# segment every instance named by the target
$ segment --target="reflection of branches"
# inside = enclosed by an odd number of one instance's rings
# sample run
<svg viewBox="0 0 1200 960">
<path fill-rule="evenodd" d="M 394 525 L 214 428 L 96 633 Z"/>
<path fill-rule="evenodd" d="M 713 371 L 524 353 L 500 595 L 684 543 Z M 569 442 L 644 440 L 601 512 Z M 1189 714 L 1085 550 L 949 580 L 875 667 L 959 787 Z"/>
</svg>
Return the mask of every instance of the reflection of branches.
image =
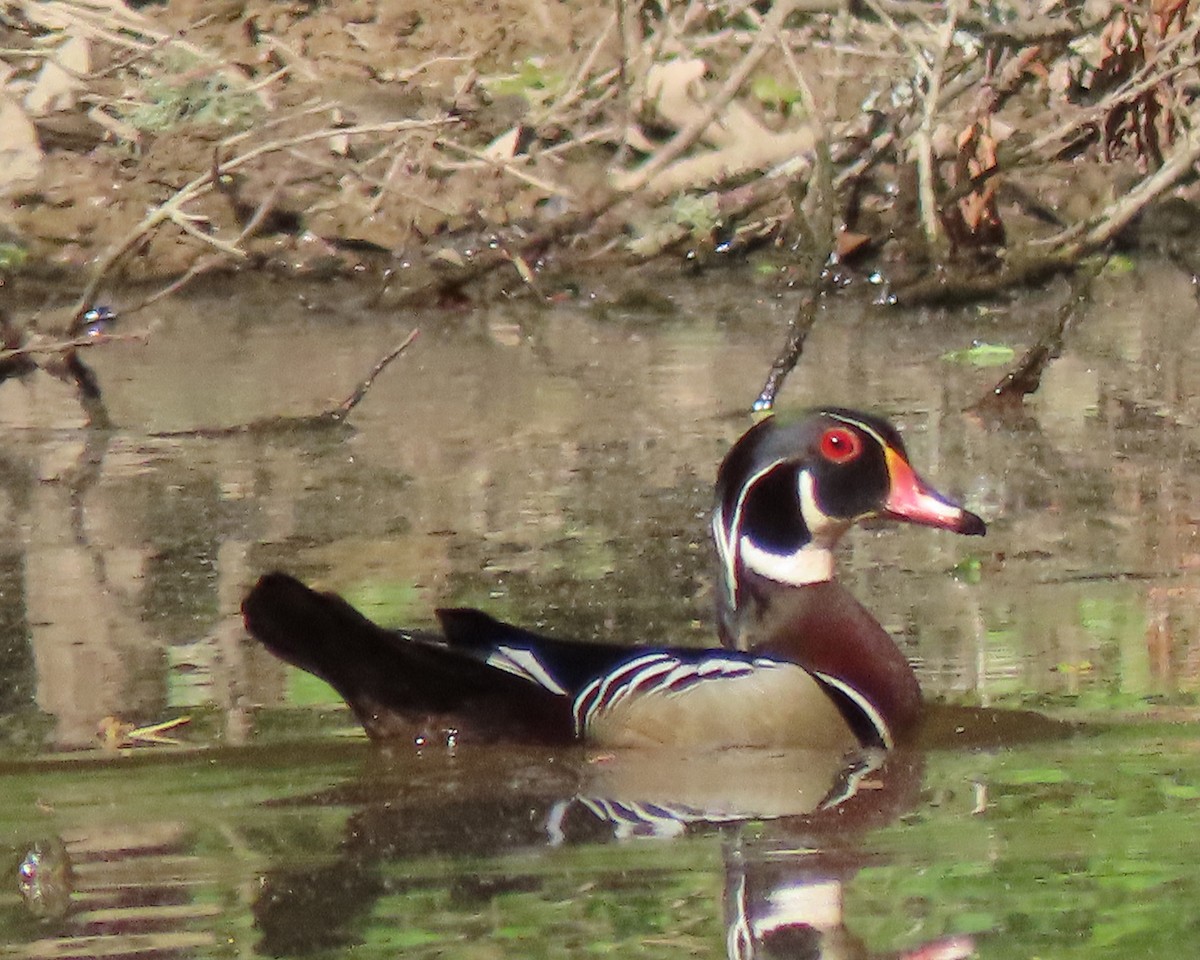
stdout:
<svg viewBox="0 0 1200 960">
<path fill-rule="evenodd" d="M 773 409 L 776 397 L 785 379 L 796 365 L 801 357 L 806 339 L 816 322 L 821 294 L 806 295 L 789 325 L 787 338 L 783 347 L 773 362 L 759 395 L 751 407 L 756 412 L 767 412 Z"/>
<path fill-rule="evenodd" d="M 299 415 L 280 415 L 225 427 L 206 427 L 156 433 L 155 437 L 190 437 L 217 438 L 249 434 L 264 435 L 330 428 L 343 425 L 352 411 L 364 398 L 379 375 L 414 342 L 419 333 L 419 328 L 414 328 L 403 341 L 382 356 L 370 372 L 342 402 L 315 414 Z"/>
<path fill-rule="evenodd" d="M 350 413 L 362 400 L 380 373 L 413 343 L 419 334 L 419 328 L 414 328 L 402 342 L 387 353 L 378 361 L 368 375 L 343 402 L 336 407 L 323 413 L 319 416 L 338 422 L 344 421 Z"/>
<path fill-rule="evenodd" d="M 52 341 L 41 338 L 35 338 L 17 347 L 0 351 L 0 363 L 14 358 L 41 355 L 69 354 L 80 348 L 88 348 L 111 342 L 126 342 L 130 341 L 145 342 L 150 334 L 149 329 L 126 334 L 98 334 L 87 336 L 82 336 L 60 341 Z"/>
<path fill-rule="evenodd" d="M 0 383 L 9 375 L 26 373 L 40 369 L 60 379 L 74 383 L 89 426 L 102 430 L 110 429 L 112 425 L 95 373 L 79 357 L 78 350 L 116 341 L 144 341 L 149 335 L 149 330 L 126 334 L 98 333 L 61 340 L 55 340 L 45 336 L 35 336 L 22 343 L 0 351 L 0 368 L 5 371 L 0 377 Z M 39 361 L 35 357 L 47 358 Z"/>
<path fill-rule="evenodd" d="M 1081 309 L 1088 302 L 1091 284 L 1105 261 L 1098 259 L 1090 269 L 1078 271 L 1073 279 L 1067 300 L 1057 311 L 1055 324 L 1027 351 L 1014 368 L 987 393 L 979 399 L 971 409 L 983 412 L 994 412 L 1006 406 L 1014 406 L 1021 403 L 1025 397 L 1035 392 L 1040 385 L 1042 376 L 1051 361 L 1062 354 L 1066 334 L 1078 317 Z"/>
<path fill-rule="evenodd" d="M 107 575 L 105 550 L 96 548 L 90 542 L 86 528 L 86 513 L 84 499 L 88 492 L 95 487 L 101 477 L 103 465 L 110 443 L 112 435 L 110 430 L 89 430 L 84 434 L 85 442 L 74 468 L 66 478 L 69 491 L 70 525 L 76 544 L 90 557 L 97 584 L 107 593 L 116 593 Z"/>
</svg>

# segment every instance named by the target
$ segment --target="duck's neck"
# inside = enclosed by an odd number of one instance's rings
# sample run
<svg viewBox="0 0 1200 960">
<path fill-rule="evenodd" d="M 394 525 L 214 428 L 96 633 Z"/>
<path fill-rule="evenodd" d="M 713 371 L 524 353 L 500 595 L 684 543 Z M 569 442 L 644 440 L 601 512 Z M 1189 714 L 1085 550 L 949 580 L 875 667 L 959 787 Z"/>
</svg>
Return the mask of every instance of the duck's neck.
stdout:
<svg viewBox="0 0 1200 960">
<path fill-rule="evenodd" d="M 763 548 L 747 537 L 743 537 L 739 546 L 743 566 L 769 580 L 793 587 L 804 586 L 832 580 L 834 575 L 834 560 L 832 547 L 809 541 L 797 550 L 787 553 L 776 553 Z"/>
<path fill-rule="evenodd" d="M 744 649 L 788 659 L 860 695 L 879 715 L 893 738 L 901 738 L 920 716 L 922 701 L 919 683 L 906 657 L 876 619 L 844 588 L 831 579 L 796 588 L 759 581 L 757 611 L 737 644 Z"/>
</svg>

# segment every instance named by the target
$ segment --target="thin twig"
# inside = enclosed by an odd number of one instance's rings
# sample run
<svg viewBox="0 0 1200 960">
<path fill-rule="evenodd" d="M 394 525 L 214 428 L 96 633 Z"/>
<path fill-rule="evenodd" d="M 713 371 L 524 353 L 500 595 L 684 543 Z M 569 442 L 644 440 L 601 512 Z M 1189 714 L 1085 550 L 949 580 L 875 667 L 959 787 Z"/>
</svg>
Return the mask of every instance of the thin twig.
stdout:
<svg viewBox="0 0 1200 960">
<path fill-rule="evenodd" d="M 227 256 L 237 259 L 243 259 L 247 256 L 246 252 L 238 247 L 236 241 L 232 242 L 222 240 L 214 235 L 207 233 L 196 226 L 197 222 L 211 223 L 207 218 L 191 216 L 179 210 L 173 210 L 169 217 L 170 221 L 186 233 L 196 239 L 213 247 Z"/>
<path fill-rule="evenodd" d="M 148 214 L 100 259 L 75 307 L 75 316 L 79 317 L 88 309 L 101 282 L 119 259 L 162 223 L 180 216 L 185 205 L 208 194 L 213 188 L 219 176 L 236 171 L 263 156 L 303 144 L 337 137 L 379 133 L 409 132 L 440 127 L 459 122 L 453 117 L 443 117 L 427 121 L 407 120 L 342 127 L 329 127 L 260 144 L 196 177 Z M 247 134 L 239 134 L 227 140 L 227 144 L 243 139 Z M 201 236 L 206 242 L 213 243 L 215 238 Z"/>
<path fill-rule="evenodd" d="M 434 164 L 435 168 L 453 169 L 458 168 L 475 168 L 483 166 L 502 171 L 551 196 L 557 195 L 572 199 L 574 195 L 570 189 L 564 186 L 552 183 L 530 174 L 519 168 L 513 160 L 489 156 L 482 152 L 450 140 L 442 140 L 442 146 L 472 158 L 474 162 L 469 164 L 458 164 L 448 163 Z"/>
<path fill-rule="evenodd" d="M 586 92 L 588 86 L 584 81 L 589 74 L 603 46 L 618 24 L 619 14 L 615 11 L 606 21 L 593 44 L 575 72 L 570 83 L 561 95 L 535 119 L 534 124 L 539 125 L 550 121 L 554 118 L 563 114 Z"/>
<path fill-rule="evenodd" d="M 235 242 L 239 244 L 253 235 L 274 209 L 282 188 L 278 180 L 262 199 L 244 225 Z"/>
<path fill-rule="evenodd" d="M 533 270 L 525 259 L 518 253 L 512 252 L 506 244 L 502 244 L 504 249 L 521 279 L 530 289 L 538 300 L 545 302 L 547 298 L 536 278 Z"/>
<path fill-rule="evenodd" d="M 778 393 L 787 377 L 801 358 L 806 339 L 816 322 L 820 299 L 819 293 L 814 292 L 805 296 L 790 323 L 784 346 L 773 362 L 765 382 L 757 398 L 752 405 L 752 410 L 757 413 L 764 413 L 773 410 Z"/>
<path fill-rule="evenodd" d="M 0 351 L 0 363 L 15 357 L 25 356 L 66 354 L 81 348 L 87 348 L 113 342 L 145 342 L 150 336 L 149 329 L 135 332 L 120 334 L 97 334 L 60 341 L 45 342 L 35 339 L 19 347 Z"/>
<path fill-rule="evenodd" d="M 178 292 L 195 278 L 209 271 L 225 261 L 226 257 L 216 254 L 208 254 L 197 258 L 184 274 L 172 281 L 162 288 L 131 307 L 121 309 L 120 313 L 123 318 L 133 315 L 161 300 Z"/>
<path fill-rule="evenodd" d="M 420 329 L 414 328 L 401 343 L 383 356 L 368 375 L 344 401 L 315 414 L 275 416 L 223 427 L 200 427 L 181 430 L 156 432 L 152 435 L 157 438 L 189 438 L 218 439 L 248 435 L 269 436 L 293 433 L 302 430 L 324 430 L 342 426 L 351 412 L 363 399 L 379 375 L 416 340 Z"/>
<path fill-rule="evenodd" d="M 447 55 L 440 55 L 431 57 L 412 67 L 387 74 L 385 78 L 393 83 L 406 83 L 436 64 L 462 62 L 471 63 L 477 59 L 478 53 L 468 53 L 470 54 Z"/>
<path fill-rule="evenodd" d="M 1180 179 L 1190 174 L 1194 165 L 1200 160 L 1200 132 L 1188 130 L 1182 143 L 1155 173 L 1145 178 L 1134 188 L 1121 196 L 1090 221 L 1082 221 L 1051 237 L 1031 243 L 1059 248 L 1069 255 L 1079 256 L 1087 252 L 1102 247 L 1113 239 L 1155 199 L 1176 185 Z"/>
<path fill-rule="evenodd" d="M 881 21 L 892 35 L 905 49 L 910 61 L 910 65 L 919 71 L 927 80 L 931 79 L 929 66 L 924 59 L 924 50 L 910 37 L 910 32 L 901 28 L 879 0 L 866 0 L 866 5 Z"/>
<path fill-rule="evenodd" d="M 816 212 L 818 220 L 813 238 L 813 242 L 831 253 L 834 248 L 837 232 L 836 213 L 836 197 L 833 185 L 834 168 L 829 141 L 829 135 L 822 108 L 818 103 L 804 73 L 793 56 L 789 45 L 780 39 L 780 46 L 785 61 L 800 93 L 800 100 L 813 135 L 813 154 L 815 158 Z"/>
<path fill-rule="evenodd" d="M 972 410 L 993 410 L 1022 402 L 1025 397 L 1035 392 L 1039 387 L 1045 370 L 1052 361 L 1061 355 L 1067 333 L 1079 316 L 1081 309 L 1088 301 L 1092 283 L 1102 270 L 1105 260 L 1099 257 L 1090 267 L 1075 273 L 1068 298 L 1057 312 L 1055 324 L 1025 353 L 1012 370 L 972 406 Z"/>
</svg>

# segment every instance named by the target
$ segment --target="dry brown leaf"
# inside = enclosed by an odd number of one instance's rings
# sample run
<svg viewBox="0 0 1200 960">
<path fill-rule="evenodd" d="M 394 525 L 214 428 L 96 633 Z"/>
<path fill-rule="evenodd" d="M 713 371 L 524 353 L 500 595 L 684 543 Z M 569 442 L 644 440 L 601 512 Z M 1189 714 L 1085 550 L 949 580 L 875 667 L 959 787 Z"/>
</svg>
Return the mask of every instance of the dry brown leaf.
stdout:
<svg viewBox="0 0 1200 960">
<path fill-rule="evenodd" d="M 0 195 L 7 195 L 23 188 L 38 177 L 41 171 L 43 155 L 34 125 L 20 105 L 8 97 L 0 94 Z"/>
<path fill-rule="evenodd" d="M 502 161 L 514 158 L 521 138 L 522 128 L 517 126 L 498 136 L 482 151 L 484 156 L 490 160 Z"/>
<path fill-rule="evenodd" d="M 871 243 L 873 238 L 869 235 L 842 228 L 837 235 L 835 243 L 835 253 L 839 261 L 843 261 L 866 249 Z"/>
<path fill-rule="evenodd" d="M 1174 30 L 1182 30 L 1186 24 L 1190 0 L 1152 0 L 1151 5 L 1153 21 L 1157 33 L 1161 38 Z"/>
<path fill-rule="evenodd" d="M 76 105 L 78 94 L 85 86 L 80 78 L 90 73 L 90 45 L 88 40 L 81 36 L 70 36 L 58 49 L 52 58 L 46 58 L 32 87 L 25 97 L 24 106 L 31 116 L 44 116 L 50 113 L 71 109 Z"/>
<path fill-rule="evenodd" d="M 704 114 L 706 93 L 702 79 L 707 71 L 707 65 L 700 59 L 681 60 L 653 66 L 648 73 L 647 90 L 658 115 L 676 130 L 683 129 Z M 701 137 L 705 142 L 718 147 L 733 147 L 748 140 L 774 136 L 773 132 L 761 124 L 751 112 L 736 102 L 731 102 L 705 130 Z"/>
<path fill-rule="evenodd" d="M 982 253 L 987 255 L 1004 245 L 1006 237 L 997 202 L 998 177 L 992 176 L 975 189 L 960 198 L 956 204 L 943 211 L 943 223 L 955 252 Z M 990 116 L 985 115 L 963 129 L 957 137 L 957 152 L 953 182 L 956 186 L 968 183 L 996 169 L 998 140 L 993 134 Z"/>
</svg>

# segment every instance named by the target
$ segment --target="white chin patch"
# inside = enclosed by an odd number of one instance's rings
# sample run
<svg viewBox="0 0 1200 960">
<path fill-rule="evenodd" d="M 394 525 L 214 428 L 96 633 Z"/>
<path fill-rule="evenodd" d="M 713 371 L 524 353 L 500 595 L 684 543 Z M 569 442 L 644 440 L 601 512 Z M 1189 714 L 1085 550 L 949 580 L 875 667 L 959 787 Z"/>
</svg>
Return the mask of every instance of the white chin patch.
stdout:
<svg viewBox="0 0 1200 960">
<path fill-rule="evenodd" d="M 831 550 L 811 543 L 792 553 L 786 554 L 773 553 L 754 544 L 749 538 L 743 537 L 740 544 L 740 554 L 743 565 L 760 576 L 788 585 L 799 586 L 831 580 L 833 576 L 833 555 Z"/>
<path fill-rule="evenodd" d="M 809 470 L 800 470 L 798 481 L 798 492 L 801 514 L 814 540 L 830 538 L 836 540 L 848 526 L 847 521 L 827 515 L 821 510 L 816 501 L 813 477 Z"/>
</svg>

